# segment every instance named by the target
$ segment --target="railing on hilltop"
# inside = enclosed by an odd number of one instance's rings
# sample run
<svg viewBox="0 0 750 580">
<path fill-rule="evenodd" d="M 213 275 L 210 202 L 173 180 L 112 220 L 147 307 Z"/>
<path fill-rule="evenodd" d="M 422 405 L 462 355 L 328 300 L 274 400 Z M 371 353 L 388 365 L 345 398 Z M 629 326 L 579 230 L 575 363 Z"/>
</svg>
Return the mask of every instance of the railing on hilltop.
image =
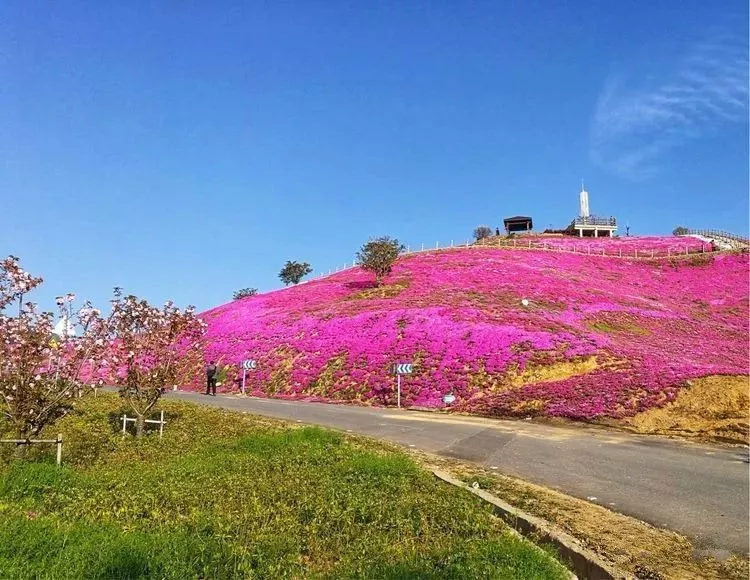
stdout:
<svg viewBox="0 0 750 580">
<path fill-rule="evenodd" d="M 711 244 L 703 244 L 699 247 L 692 248 L 688 246 L 646 249 L 631 248 L 624 250 L 620 248 L 594 248 L 590 245 L 586 244 L 582 246 L 574 244 L 568 246 L 530 239 L 525 236 L 518 238 L 500 238 L 474 243 L 468 242 L 456 244 L 452 240 L 450 244 L 441 246 L 437 241 L 434 247 L 421 244 L 420 249 L 412 249 L 408 246 L 402 256 L 433 252 L 472 248 L 483 249 L 511 248 L 521 250 L 538 250 L 559 253 L 568 253 L 591 256 L 632 259 L 652 259 L 675 258 L 693 255 L 715 253 L 719 251 Z M 324 272 L 300 283 L 315 281 L 338 273 L 358 267 L 355 260 L 335 269 L 331 269 L 328 273 Z"/>
<path fill-rule="evenodd" d="M 708 229 L 688 229 L 686 235 L 696 235 L 709 238 L 722 238 L 746 245 L 750 245 L 750 239 L 740 235 L 720 230 Z"/>
<path fill-rule="evenodd" d="M 580 225 L 583 226 L 597 226 L 616 227 L 616 218 L 612 217 L 606 218 L 604 217 L 588 216 L 586 217 L 578 217 L 574 218 L 573 223 L 574 226 Z"/>
</svg>

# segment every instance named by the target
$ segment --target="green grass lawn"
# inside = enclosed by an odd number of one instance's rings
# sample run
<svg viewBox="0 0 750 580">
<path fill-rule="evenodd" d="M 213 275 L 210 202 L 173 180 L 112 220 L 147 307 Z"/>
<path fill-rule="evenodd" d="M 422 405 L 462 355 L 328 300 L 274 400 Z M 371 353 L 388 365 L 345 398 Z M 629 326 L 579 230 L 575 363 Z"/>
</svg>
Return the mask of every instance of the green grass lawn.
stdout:
<svg viewBox="0 0 750 580">
<path fill-rule="evenodd" d="M 441 483 L 404 455 L 378 443 L 317 428 L 291 426 L 251 416 L 175 402 L 162 402 L 168 422 L 163 441 L 153 434 L 140 440 L 119 434 L 117 420 L 123 409 L 117 396 L 108 394 L 82 400 L 77 410 L 52 429 L 65 435 L 64 468 L 55 467 L 51 451 L 33 450 L 25 460 L 9 461 L 7 445 L 0 463 L 0 578 L 180 578 L 551 578 L 566 578 L 566 570 L 552 557 L 513 535 L 476 497 Z"/>
</svg>

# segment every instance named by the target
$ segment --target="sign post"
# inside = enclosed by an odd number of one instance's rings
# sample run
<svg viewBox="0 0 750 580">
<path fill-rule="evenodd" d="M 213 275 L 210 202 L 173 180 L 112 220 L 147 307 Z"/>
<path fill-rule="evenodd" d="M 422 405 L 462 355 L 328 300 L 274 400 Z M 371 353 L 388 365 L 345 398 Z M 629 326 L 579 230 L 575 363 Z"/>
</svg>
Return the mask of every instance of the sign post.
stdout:
<svg viewBox="0 0 750 580">
<path fill-rule="evenodd" d="M 243 372 L 242 379 L 241 392 L 244 396 L 246 388 L 246 374 L 248 370 L 254 370 L 257 366 L 256 360 L 251 359 L 246 359 L 248 360 L 243 360 L 242 365 Z"/>
<path fill-rule="evenodd" d="M 394 366 L 394 373 L 397 377 L 397 407 L 401 409 L 401 375 L 408 374 L 412 374 L 412 363 L 399 363 Z"/>
</svg>

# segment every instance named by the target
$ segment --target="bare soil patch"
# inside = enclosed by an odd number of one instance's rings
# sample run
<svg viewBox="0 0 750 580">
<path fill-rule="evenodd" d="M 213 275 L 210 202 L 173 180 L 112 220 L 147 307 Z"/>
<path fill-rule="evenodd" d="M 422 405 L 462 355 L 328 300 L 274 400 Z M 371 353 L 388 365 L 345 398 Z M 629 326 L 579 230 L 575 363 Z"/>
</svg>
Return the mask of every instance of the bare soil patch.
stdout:
<svg viewBox="0 0 750 580">
<path fill-rule="evenodd" d="M 750 441 L 750 378 L 746 376 L 710 376 L 690 381 L 688 386 L 682 389 L 675 400 L 663 407 L 648 410 L 624 421 L 624 426 L 630 430 L 640 433 L 680 436 L 708 441 L 741 444 L 747 445 Z"/>
</svg>

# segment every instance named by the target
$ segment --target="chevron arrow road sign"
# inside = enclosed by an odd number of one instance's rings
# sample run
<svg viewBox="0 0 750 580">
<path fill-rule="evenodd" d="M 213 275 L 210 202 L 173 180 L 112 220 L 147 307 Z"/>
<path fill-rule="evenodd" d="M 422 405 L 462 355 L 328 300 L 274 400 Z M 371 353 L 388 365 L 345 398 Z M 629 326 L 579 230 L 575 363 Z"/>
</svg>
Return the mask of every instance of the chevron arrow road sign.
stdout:
<svg viewBox="0 0 750 580">
<path fill-rule="evenodd" d="M 412 363 L 401 363 L 394 365 L 394 374 L 400 375 L 405 374 L 411 374 L 413 365 Z"/>
<path fill-rule="evenodd" d="M 247 359 L 242 362 L 243 375 L 242 373 L 241 393 L 244 394 L 246 389 L 246 375 L 248 370 L 256 369 L 257 365 L 255 360 L 251 359 Z"/>
<path fill-rule="evenodd" d="M 397 405 L 400 409 L 401 405 L 401 375 L 411 374 L 413 365 L 412 363 L 399 363 L 394 365 L 393 369 L 394 373 L 397 377 Z"/>
</svg>

